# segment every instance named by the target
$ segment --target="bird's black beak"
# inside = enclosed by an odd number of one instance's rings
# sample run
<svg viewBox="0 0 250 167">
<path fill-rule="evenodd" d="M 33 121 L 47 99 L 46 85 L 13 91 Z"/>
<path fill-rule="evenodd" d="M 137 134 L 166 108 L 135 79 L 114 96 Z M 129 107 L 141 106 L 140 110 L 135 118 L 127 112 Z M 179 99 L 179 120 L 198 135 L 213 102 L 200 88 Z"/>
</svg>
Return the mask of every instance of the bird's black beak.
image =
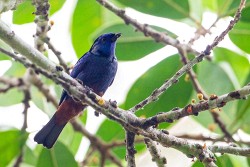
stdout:
<svg viewBox="0 0 250 167">
<path fill-rule="evenodd" d="M 121 38 L 121 33 L 117 33 L 113 35 L 115 36 L 112 37 L 112 41 L 116 41 L 120 36 Z"/>
</svg>

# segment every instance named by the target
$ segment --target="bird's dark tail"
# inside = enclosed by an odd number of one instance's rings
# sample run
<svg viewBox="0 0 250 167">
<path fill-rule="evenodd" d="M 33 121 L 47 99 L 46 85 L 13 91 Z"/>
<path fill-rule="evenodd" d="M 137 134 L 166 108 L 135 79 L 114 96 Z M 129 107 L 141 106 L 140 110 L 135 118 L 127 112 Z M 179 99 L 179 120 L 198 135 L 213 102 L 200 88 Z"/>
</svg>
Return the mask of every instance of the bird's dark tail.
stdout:
<svg viewBox="0 0 250 167">
<path fill-rule="evenodd" d="M 43 146 L 50 149 L 54 144 L 62 131 L 66 124 L 66 123 L 61 125 L 56 123 L 56 115 L 54 115 L 48 123 L 35 135 L 34 140 L 35 141 L 39 144 L 43 144 Z"/>
</svg>

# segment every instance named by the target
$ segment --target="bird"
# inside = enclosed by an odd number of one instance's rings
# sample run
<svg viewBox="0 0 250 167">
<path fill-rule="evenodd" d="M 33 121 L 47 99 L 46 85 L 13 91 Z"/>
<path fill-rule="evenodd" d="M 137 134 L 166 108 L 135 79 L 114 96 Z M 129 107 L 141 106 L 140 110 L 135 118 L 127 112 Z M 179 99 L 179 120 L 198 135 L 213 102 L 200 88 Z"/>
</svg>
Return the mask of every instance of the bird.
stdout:
<svg viewBox="0 0 250 167">
<path fill-rule="evenodd" d="M 116 44 L 117 40 L 121 35 L 121 33 L 106 33 L 99 36 L 94 42 L 89 51 L 84 54 L 77 62 L 71 71 L 70 76 L 75 79 L 79 82 L 88 87 L 95 93 L 102 97 L 110 85 L 111 86 L 113 82 L 118 68 L 118 64 L 115 52 Z M 83 111 L 87 106 L 76 100 L 72 97 L 63 89 L 57 110 L 49 121 L 34 137 L 34 141 L 40 144 L 49 149 L 52 148 L 66 124 L 73 118 Z"/>
</svg>

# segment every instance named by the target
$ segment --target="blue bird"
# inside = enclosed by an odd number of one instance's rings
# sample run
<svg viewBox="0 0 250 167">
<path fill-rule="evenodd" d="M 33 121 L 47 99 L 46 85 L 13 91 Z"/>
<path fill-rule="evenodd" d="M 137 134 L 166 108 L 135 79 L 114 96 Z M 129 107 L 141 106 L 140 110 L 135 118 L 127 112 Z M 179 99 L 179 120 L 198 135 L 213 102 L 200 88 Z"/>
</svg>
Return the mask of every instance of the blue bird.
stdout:
<svg viewBox="0 0 250 167">
<path fill-rule="evenodd" d="M 117 70 L 117 59 L 115 53 L 116 41 L 121 35 L 121 33 L 108 33 L 100 36 L 95 40 L 92 46 L 89 51 L 82 56 L 75 65 L 70 75 L 71 77 L 76 79 L 93 90 L 97 94 L 100 96 L 103 96 L 108 87 L 112 84 L 116 74 Z M 57 111 L 46 125 L 35 135 L 34 140 L 39 144 L 43 144 L 44 147 L 49 148 L 53 147 L 54 144 L 65 126 L 72 118 L 76 116 L 88 106 L 76 101 L 71 97 L 67 93 L 65 90 L 63 90 Z"/>
</svg>

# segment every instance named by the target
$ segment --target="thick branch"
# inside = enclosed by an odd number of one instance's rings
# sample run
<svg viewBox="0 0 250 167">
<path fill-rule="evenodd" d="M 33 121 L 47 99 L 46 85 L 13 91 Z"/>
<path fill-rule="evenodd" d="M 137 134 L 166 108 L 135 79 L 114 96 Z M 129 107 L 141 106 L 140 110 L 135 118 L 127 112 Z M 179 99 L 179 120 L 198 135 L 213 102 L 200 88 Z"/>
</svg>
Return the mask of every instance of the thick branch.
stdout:
<svg viewBox="0 0 250 167">
<path fill-rule="evenodd" d="M 137 166 L 135 164 L 135 156 L 134 156 L 136 152 L 134 145 L 135 134 L 132 132 L 126 131 L 126 156 L 127 166 L 129 167 L 133 167 Z"/>
</svg>

